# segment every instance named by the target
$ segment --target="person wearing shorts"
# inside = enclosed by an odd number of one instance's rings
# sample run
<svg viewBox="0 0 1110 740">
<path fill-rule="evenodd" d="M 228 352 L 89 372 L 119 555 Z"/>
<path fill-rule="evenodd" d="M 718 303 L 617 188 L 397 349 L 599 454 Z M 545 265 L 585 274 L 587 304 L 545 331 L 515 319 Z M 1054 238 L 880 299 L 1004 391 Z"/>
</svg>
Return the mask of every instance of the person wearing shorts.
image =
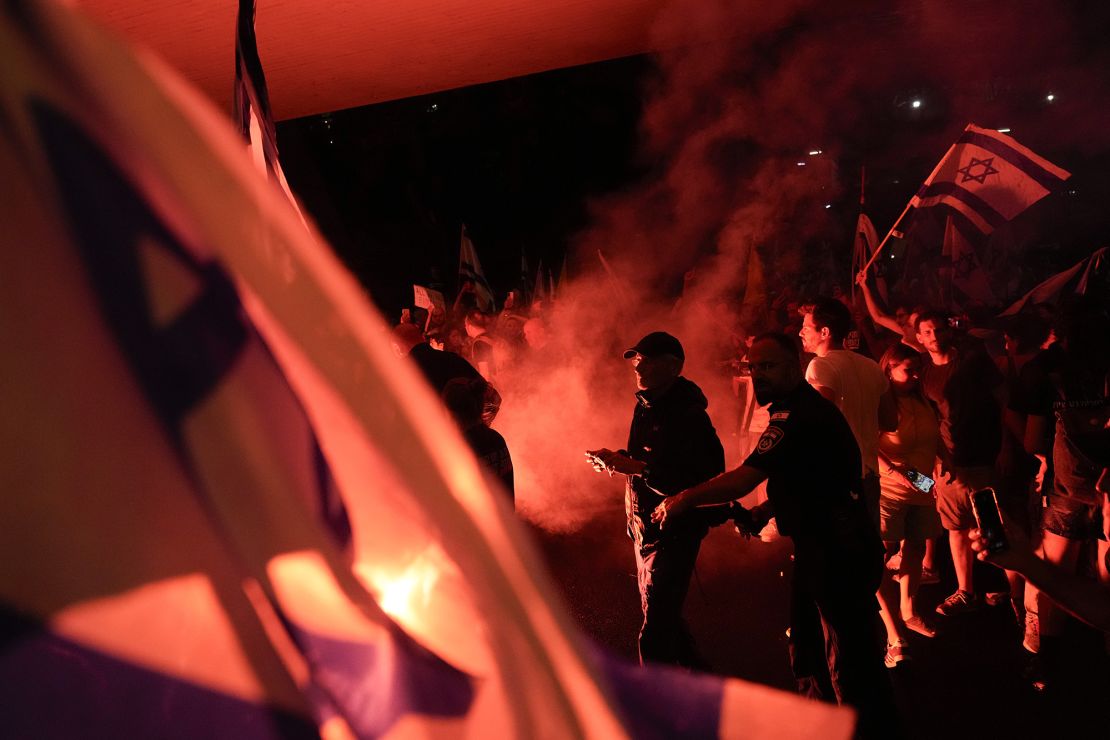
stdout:
<svg viewBox="0 0 1110 740">
<path fill-rule="evenodd" d="M 1105 480 L 1110 462 L 1110 319 L 1104 306 L 1082 301 L 1064 311 L 1056 328 L 1060 349 L 1043 369 L 1039 383 L 1032 385 L 1030 418 L 1055 419 L 1052 453 L 1054 481 L 1043 516 L 1042 557 L 1070 572 L 1079 571 L 1079 560 L 1085 544 L 1095 543 L 1099 578 L 1110 583 L 1104 504 L 1106 498 L 1098 483 Z M 1039 649 L 1036 681 L 1044 686 L 1054 681 L 1060 674 L 1062 636 L 1067 616 L 1043 593 L 1038 595 L 1036 606 L 1039 613 Z"/>
<path fill-rule="evenodd" d="M 970 545 L 969 534 L 975 526 L 969 493 L 994 483 L 994 466 L 1002 444 L 1001 407 L 995 394 L 1001 395 L 1003 376 L 980 345 L 967 339 L 958 342 L 945 313 L 927 310 L 917 317 L 917 338 L 929 353 L 921 377 L 922 392 L 938 411 L 942 443 L 938 450 L 941 462 L 936 473 L 937 507 L 943 526 L 949 533 L 949 543 L 959 588 L 936 608 L 937 614 L 951 616 L 977 610 L 984 602 L 975 592 L 973 581 L 974 554 Z"/>
<path fill-rule="evenodd" d="M 881 614 L 887 633 L 886 666 L 892 668 L 909 657 L 908 631 L 928 637 L 934 637 L 935 629 L 915 611 L 914 599 L 920 581 L 926 542 L 940 533 L 941 527 L 932 492 L 916 487 L 911 479 L 919 480 L 914 473 L 930 474 L 933 470 L 940 441 L 939 424 L 933 409 L 921 394 L 919 379 L 923 357 L 914 349 L 904 344 L 895 344 L 888 349 L 878 365 L 891 386 L 890 393 L 898 416 L 895 430 L 882 433 L 879 440 L 880 497 L 879 502 L 880 532 L 888 558 L 902 550 L 895 578 L 884 578 L 877 595 L 881 606 Z"/>
<path fill-rule="evenodd" d="M 995 472 L 992 466 L 955 466 L 950 470 L 942 471 L 937 477 L 936 490 L 936 508 L 943 528 L 948 531 L 964 531 L 977 527 L 971 504 L 971 495 L 974 491 L 993 486 L 995 481 Z"/>
</svg>

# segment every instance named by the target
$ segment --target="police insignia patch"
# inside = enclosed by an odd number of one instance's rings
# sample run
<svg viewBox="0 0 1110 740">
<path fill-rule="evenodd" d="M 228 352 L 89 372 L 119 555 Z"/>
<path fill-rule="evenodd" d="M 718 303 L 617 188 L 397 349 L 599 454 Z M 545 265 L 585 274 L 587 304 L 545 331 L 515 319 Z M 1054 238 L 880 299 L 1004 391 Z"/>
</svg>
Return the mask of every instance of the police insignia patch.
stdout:
<svg viewBox="0 0 1110 740">
<path fill-rule="evenodd" d="M 756 451 L 761 454 L 766 453 L 779 443 L 784 436 L 784 432 L 779 427 L 769 426 L 760 438 L 757 444 Z"/>
</svg>

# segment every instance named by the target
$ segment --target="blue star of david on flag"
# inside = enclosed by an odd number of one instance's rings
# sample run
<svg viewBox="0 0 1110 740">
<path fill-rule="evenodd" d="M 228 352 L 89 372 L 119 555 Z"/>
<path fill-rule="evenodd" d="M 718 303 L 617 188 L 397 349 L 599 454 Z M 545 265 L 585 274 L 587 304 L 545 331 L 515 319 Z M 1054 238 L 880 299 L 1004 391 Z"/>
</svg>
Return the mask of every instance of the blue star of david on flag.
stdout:
<svg viewBox="0 0 1110 740">
<path fill-rule="evenodd" d="M 965 217 L 980 234 L 986 235 L 1013 219 L 1034 203 L 1059 188 L 1071 175 L 1008 136 L 996 131 L 969 124 L 962 135 L 944 156 L 911 201 L 910 205 L 919 209 L 942 205 L 949 207 Z M 992 176 L 989 187 L 984 187 Z"/>
<path fill-rule="evenodd" d="M 966 166 L 958 169 L 957 172 L 963 176 L 961 183 L 965 183 L 972 180 L 984 185 L 987 176 L 994 174 L 998 174 L 999 170 L 993 166 L 994 157 L 983 159 L 972 157 L 970 163 Z M 976 174 L 972 174 L 971 169 L 981 166 L 982 170 Z"/>
</svg>

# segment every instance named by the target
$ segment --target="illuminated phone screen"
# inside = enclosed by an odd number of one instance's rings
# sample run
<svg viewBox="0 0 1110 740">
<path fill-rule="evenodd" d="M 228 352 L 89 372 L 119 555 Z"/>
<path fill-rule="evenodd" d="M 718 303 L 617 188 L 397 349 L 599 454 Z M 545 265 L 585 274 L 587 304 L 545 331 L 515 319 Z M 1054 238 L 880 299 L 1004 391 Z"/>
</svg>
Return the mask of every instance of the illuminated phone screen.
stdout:
<svg viewBox="0 0 1110 740">
<path fill-rule="evenodd" d="M 988 551 L 996 552 L 1006 549 L 1008 545 L 997 502 L 997 498 L 994 489 L 986 488 L 974 492 L 971 496 L 972 508 L 979 528 Z"/>
<path fill-rule="evenodd" d="M 930 477 L 911 469 L 907 473 L 907 477 L 915 489 L 925 493 L 930 493 L 935 485 L 935 481 Z"/>
</svg>

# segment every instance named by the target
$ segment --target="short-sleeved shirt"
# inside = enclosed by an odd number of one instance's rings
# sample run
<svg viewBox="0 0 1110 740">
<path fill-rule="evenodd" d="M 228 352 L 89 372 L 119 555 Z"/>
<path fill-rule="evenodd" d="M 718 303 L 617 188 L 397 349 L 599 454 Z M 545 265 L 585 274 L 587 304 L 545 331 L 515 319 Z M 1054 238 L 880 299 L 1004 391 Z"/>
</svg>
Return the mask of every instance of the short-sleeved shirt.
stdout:
<svg viewBox="0 0 1110 740">
<path fill-rule="evenodd" d="M 899 423 L 896 431 L 883 433 L 880 439 L 880 448 L 886 459 L 901 466 L 907 466 L 927 475 L 932 475 L 940 441 L 939 426 L 934 409 L 916 393 L 897 397 Z M 906 478 L 884 462 L 881 466 L 880 488 L 883 497 L 902 500 L 915 505 L 931 505 L 934 501 L 932 493 L 924 493 L 913 487 Z"/>
<path fill-rule="evenodd" d="M 1046 349 L 1040 351 L 1020 368 L 1016 381 L 1011 388 L 1007 406 L 1011 411 L 1026 417 L 1040 416 L 1049 419 L 1055 415 L 1052 408 L 1054 393 L 1050 375 L 1059 364 L 1062 356 L 1062 348 L 1057 342 Z M 1046 480 L 1054 480 L 1052 451 L 1055 440 L 1055 424 L 1048 424 L 1047 430 Z"/>
<path fill-rule="evenodd" d="M 1040 352 L 1022 366 L 1008 401 L 1008 408 L 1023 415 L 1049 417 L 1053 416 L 1052 406 L 1055 394 L 1050 376 L 1058 370 L 1063 358 L 1063 350 L 1057 342 Z"/>
<path fill-rule="evenodd" d="M 1042 353 L 1022 407 L 1029 415 L 1055 416 L 1053 458 L 1057 493 L 1093 504 L 1102 500 L 1094 486 L 1101 471 L 1110 465 L 1110 431 L 1107 427 L 1110 410 L 1107 385 L 1110 380 L 1105 373 L 1100 373 L 1069 357 L 1065 351 L 1058 350 L 1052 353 Z"/>
<path fill-rule="evenodd" d="M 848 422 L 861 451 L 863 471 L 878 472 L 879 427 L 878 414 L 880 399 L 889 387 L 889 382 L 879 366 L 875 361 L 853 351 L 840 349 L 829 351 L 825 357 L 813 357 L 806 370 L 806 380 L 815 387 L 822 386 L 831 389 L 836 397 L 836 404 Z"/>
<path fill-rule="evenodd" d="M 800 383 L 796 389 L 770 405 L 770 423 L 744 464 L 768 474 L 768 493 L 780 533 L 797 537 L 823 537 L 838 522 L 851 521 L 854 526 L 869 525 L 861 494 L 861 457 L 855 438 L 842 413 L 807 383 Z"/>
<path fill-rule="evenodd" d="M 936 365 L 927 357 L 921 376 L 921 386 L 924 394 L 937 410 L 941 425 L 941 437 L 954 465 L 964 467 L 993 466 L 1001 449 L 1002 435 L 1001 410 L 992 392 L 1003 383 L 1002 374 L 983 349 L 973 344 L 965 344 L 954 349 L 954 357 L 945 365 Z"/>
</svg>

